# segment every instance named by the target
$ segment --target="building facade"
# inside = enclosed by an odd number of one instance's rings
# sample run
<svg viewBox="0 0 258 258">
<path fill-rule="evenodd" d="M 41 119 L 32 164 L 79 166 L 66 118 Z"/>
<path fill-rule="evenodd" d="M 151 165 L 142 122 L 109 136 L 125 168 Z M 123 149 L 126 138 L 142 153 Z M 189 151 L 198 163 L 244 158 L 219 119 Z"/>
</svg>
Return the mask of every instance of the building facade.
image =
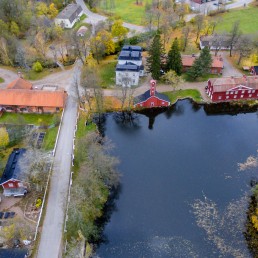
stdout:
<svg viewBox="0 0 258 258">
<path fill-rule="evenodd" d="M 155 80 L 151 80 L 150 83 L 150 90 L 149 90 L 142 94 L 138 96 L 134 99 L 134 107 L 137 108 L 145 108 L 162 107 L 166 107 L 170 105 L 170 101 L 168 97 L 165 95 L 157 92 L 156 89 L 156 82 Z"/>
<path fill-rule="evenodd" d="M 55 19 L 55 24 L 60 26 L 63 28 L 72 28 L 76 22 L 77 21 L 78 21 L 80 17 L 83 13 L 82 7 L 80 5 L 76 4 L 69 4 L 59 13 Z"/>
<path fill-rule="evenodd" d="M 258 75 L 258 66 L 252 66 L 250 69 L 250 74 L 256 76 L 254 75 Z"/>
<path fill-rule="evenodd" d="M 258 76 L 243 76 L 241 77 L 229 77 L 212 79 L 208 80 L 208 85 L 206 88 L 206 92 L 213 102 L 229 101 L 238 100 L 247 100 L 258 99 Z"/>
<path fill-rule="evenodd" d="M 116 85 L 127 86 L 137 86 L 139 82 L 139 78 L 144 75 L 144 68 L 142 58 L 142 48 L 138 46 L 124 46 L 118 58 L 118 63 L 116 67 Z"/>
</svg>

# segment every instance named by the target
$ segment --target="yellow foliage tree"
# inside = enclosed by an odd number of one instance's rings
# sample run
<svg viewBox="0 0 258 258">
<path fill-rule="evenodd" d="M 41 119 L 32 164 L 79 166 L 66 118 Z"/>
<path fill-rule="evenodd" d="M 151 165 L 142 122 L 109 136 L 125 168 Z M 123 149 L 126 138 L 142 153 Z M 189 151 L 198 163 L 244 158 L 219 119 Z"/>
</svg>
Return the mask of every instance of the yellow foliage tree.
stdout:
<svg viewBox="0 0 258 258">
<path fill-rule="evenodd" d="M 48 8 L 46 4 L 42 2 L 39 2 L 36 7 L 37 13 L 38 16 L 43 15 L 47 15 L 48 13 Z"/>
<path fill-rule="evenodd" d="M 88 56 L 87 56 L 85 61 L 86 61 L 87 66 L 90 68 L 95 68 L 97 65 L 97 63 L 93 56 L 91 52 L 90 52 Z"/>
<path fill-rule="evenodd" d="M 120 40 L 122 40 L 127 33 L 128 31 L 123 25 L 123 21 L 121 20 L 116 20 L 113 24 L 111 30 L 112 36 L 114 37 L 116 37 Z"/>
<path fill-rule="evenodd" d="M 9 143 L 9 135 L 5 127 L 1 127 L 3 128 L 0 128 L 0 148 L 5 148 Z"/>
<path fill-rule="evenodd" d="M 51 3 L 49 6 L 48 14 L 50 18 L 55 18 L 57 16 L 58 12 L 57 8 L 56 8 L 54 3 Z"/>
</svg>

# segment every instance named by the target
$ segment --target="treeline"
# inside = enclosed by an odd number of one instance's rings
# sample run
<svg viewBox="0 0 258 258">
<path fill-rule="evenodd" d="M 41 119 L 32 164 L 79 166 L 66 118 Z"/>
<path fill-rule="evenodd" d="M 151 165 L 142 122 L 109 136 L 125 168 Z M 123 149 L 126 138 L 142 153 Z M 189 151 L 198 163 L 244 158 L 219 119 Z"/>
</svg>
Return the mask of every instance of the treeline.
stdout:
<svg viewBox="0 0 258 258">
<path fill-rule="evenodd" d="M 0 64 L 6 65 L 17 66 L 24 68 L 31 67 L 33 62 L 42 59 L 46 61 L 46 44 L 53 40 L 62 36 L 62 29 L 54 24 L 53 19 L 58 14 L 58 10 L 62 8 L 71 1 L 63 1 L 59 0 L 49 1 L 45 1 L 13 0 L 12 1 L 6 0 L 0 0 Z"/>
<path fill-rule="evenodd" d="M 99 240 L 103 229 L 95 222 L 104 215 L 103 212 L 104 207 L 107 202 L 112 191 L 118 187 L 119 183 L 119 175 L 115 168 L 118 162 L 117 159 L 108 154 L 108 149 L 111 145 L 107 143 L 103 144 L 103 139 L 95 132 L 91 132 L 77 142 L 77 147 L 75 155 L 75 166 L 79 167 L 74 179 L 71 191 L 71 198 L 69 206 L 67 228 L 68 250 L 67 257 L 75 257 L 76 253 L 79 252 L 78 247 L 79 241 L 75 241 L 80 236 L 84 238 L 87 243 L 93 243 Z"/>
</svg>

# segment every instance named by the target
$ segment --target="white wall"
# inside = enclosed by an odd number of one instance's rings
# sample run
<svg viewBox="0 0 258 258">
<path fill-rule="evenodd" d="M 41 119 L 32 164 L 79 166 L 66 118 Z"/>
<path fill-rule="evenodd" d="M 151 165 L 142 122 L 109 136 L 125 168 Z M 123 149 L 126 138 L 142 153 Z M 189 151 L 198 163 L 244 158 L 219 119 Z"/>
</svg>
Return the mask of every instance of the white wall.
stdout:
<svg viewBox="0 0 258 258">
<path fill-rule="evenodd" d="M 118 60 L 118 64 L 122 64 L 120 65 L 126 64 L 126 62 L 130 62 L 136 64 L 134 65 L 141 66 L 142 64 L 142 60 L 137 61 L 135 60 Z"/>
<path fill-rule="evenodd" d="M 122 79 L 123 77 L 127 77 L 130 78 L 131 82 L 131 85 L 136 86 L 138 85 L 139 81 L 139 72 L 125 71 L 116 71 L 116 85 L 122 85 Z"/>
</svg>

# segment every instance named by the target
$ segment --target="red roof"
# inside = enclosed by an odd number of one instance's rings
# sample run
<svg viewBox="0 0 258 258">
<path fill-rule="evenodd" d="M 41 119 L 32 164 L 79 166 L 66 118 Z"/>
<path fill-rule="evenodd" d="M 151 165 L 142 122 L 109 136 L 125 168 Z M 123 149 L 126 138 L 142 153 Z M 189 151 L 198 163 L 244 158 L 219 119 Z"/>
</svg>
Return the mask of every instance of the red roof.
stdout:
<svg viewBox="0 0 258 258">
<path fill-rule="evenodd" d="M 48 107 L 60 107 L 60 108 L 64 107 L 67 94 L 65 91 L 52 91 L 36 90 L 16 89 L 18 90 L 8 89 L 1 89 L 0 92 L 0 106 L 15 106 Z"/>
<path fill-rule="evenodd" d="M 30 89 L 28 90 L 32 89 L 32 83 L 28 82 L 30 81 L 23 80 L 25 79 L 18 77 L 20 78 L 18 78 L 10 83 L 9 85 L 8 83 L 7 89 Z"/>
<path fill-rule="evenodd" d="M 196 58 L 198 58 L 198 56 L 192 55 L 183 55 L 182 58 L 182 63 L 184 67 L 191 67 L 193 64 Z M 223 61 L 221 57 L 212 56 L 212 66 L 210 67 L 215 68 L 223 68 Z"/>
</svg>

